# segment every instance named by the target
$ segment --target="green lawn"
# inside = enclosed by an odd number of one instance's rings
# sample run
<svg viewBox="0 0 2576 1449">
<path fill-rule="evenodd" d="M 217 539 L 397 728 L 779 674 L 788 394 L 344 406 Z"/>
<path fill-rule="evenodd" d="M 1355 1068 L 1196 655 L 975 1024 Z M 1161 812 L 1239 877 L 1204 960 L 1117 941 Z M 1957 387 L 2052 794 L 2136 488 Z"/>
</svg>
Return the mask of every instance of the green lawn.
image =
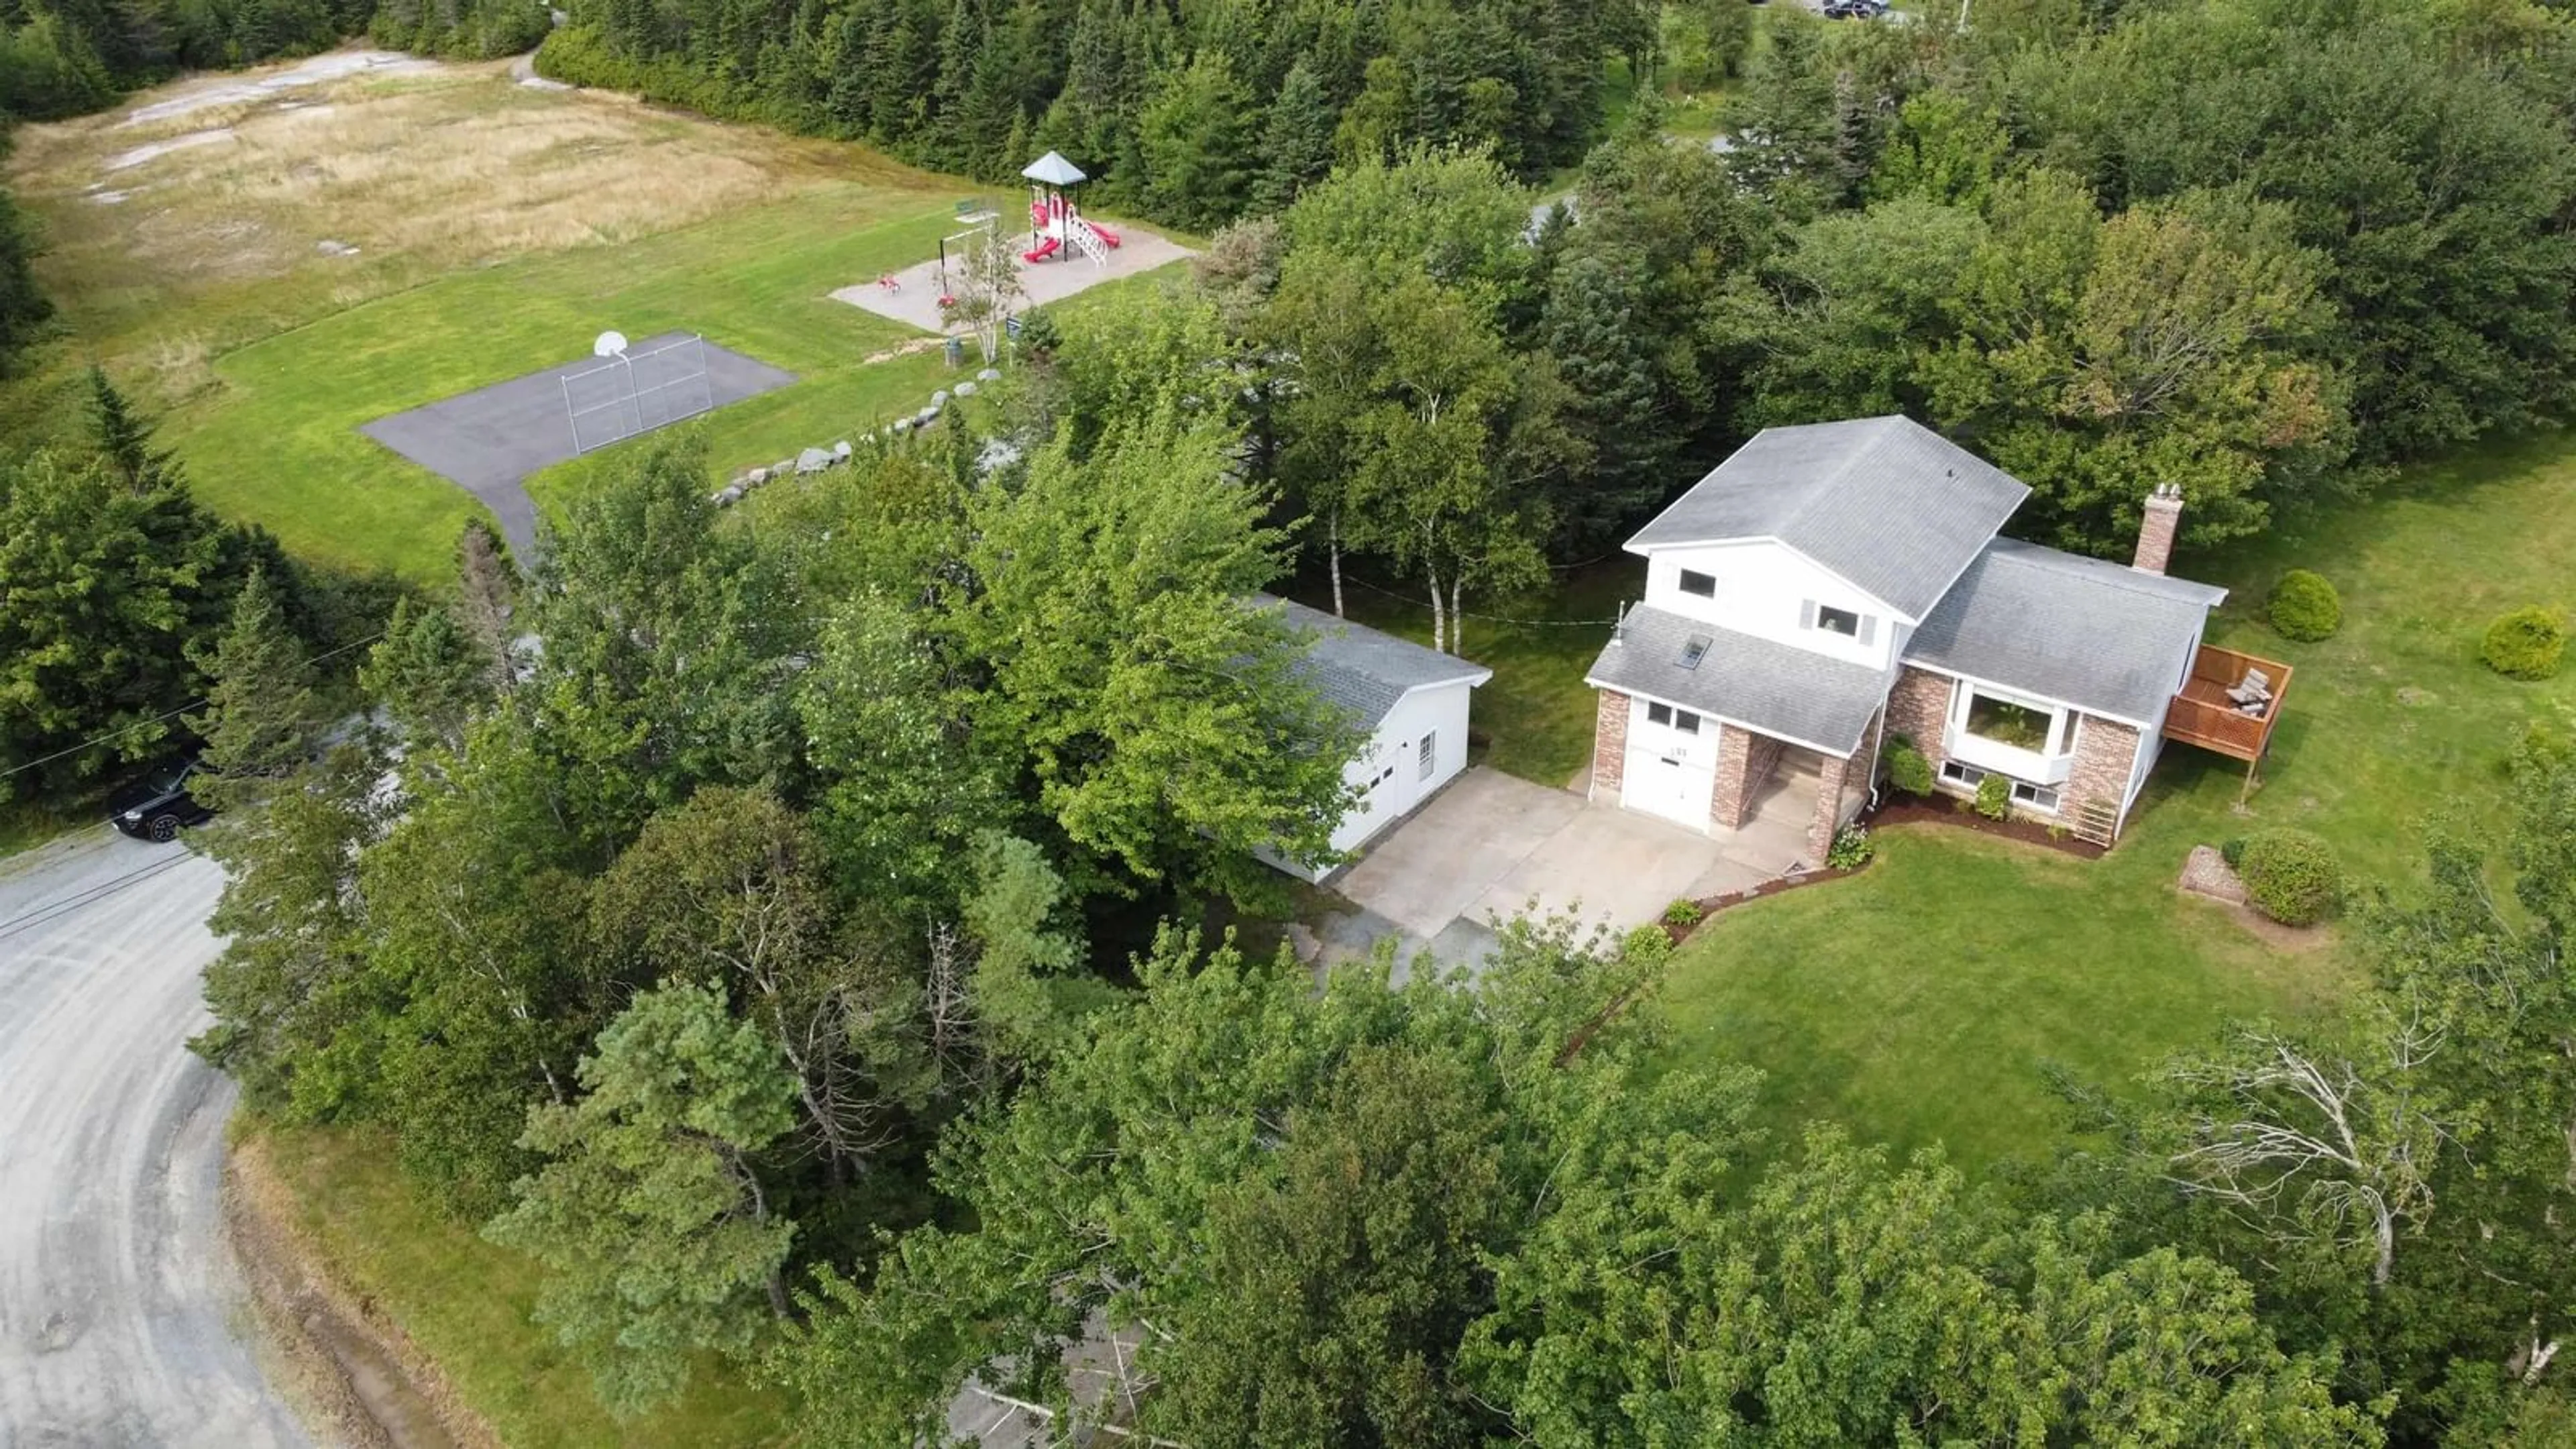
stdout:
<svg viewBox="0 0 2576 1449">
<path fill-rule="evenodd" d="M 529 1322 L 539 1270 L 527 1259 L 486 1242 L 468 1227 L 443 1218 L 422 1204 L 401 1175 L 383 1138 L 361 1131 L 262 1126 L 255 1129 L 293 1195 L 303 1224 L 328 1260 L 334 1276 L 353 1294 L 382 1306 L 451 1378 L 460 1394 L 513 1449 L 580 1449 L 580 1445 L 690 1448 L 782 1443 L 787 1404 L 775 1390 L 757 1389 L 721 1360 L 700 1365 L 689 1392 L 675 1406 L 636 1422 L 615 1422 L 594 1400 L 585 1374 L 546 1331 Z"/>
<path fill-rule="evenodd" d="M 2175 1047 L 2206 1039 L 2230 1017 L 2313 1011 L 2331 999 L 2334 953 L 2281 954 L 2259 940 L 2221 908 L 2166 890 L 2160 863 L 2126 852 L 2098 862 L 1962 832 L 1919 826 L 1883 834 L 1881 859 L 1863 875 L 1740 907 L 1713 918 L 1678 955 L 1667 990 L 1677 1060 L 1750 1063 L 1762 1068 L 1777 1147 L 1794 1141 L 1796 1120 L 1821 1114 L 1904 1151 L 1944 1141 L 1953 1160 L 1979 1166 L 2055 1139 L 2064 1117 L 2040 1070 L 2052 1062 L 2085 1082 L 2122 1084 Z"/>
<path fill-rule="evenodd" d="M 933 353 L 867 366 L 861 359 L 920 334 L 828 297 L 829 289 L 920 259 L 953 224 L 952 198 L 854 185 L 765 205 L 617 248 L 558 252 L 464 273 L 356 307 L 228 354 L 213 366 L 222 387 L 169 420 L 165 435 L 187 461 L 198 493 L 222 513 L 264 522 L 297 554 L 427 578 L 445 575 L 456 531 L 475 506 L 461 490 L 356 432 L 361 423 L 584 354 L 595 333 L 611 325 L 634 337 L 685 329 L 800 375 L 799 383 L 722 411 L 707 423 L 718 468 L 759 462 L 863 428 L 935 386 L 943 367 Z M 541 498 L 564 485 L 550 476 L 536 485 Z"/>
</svg>

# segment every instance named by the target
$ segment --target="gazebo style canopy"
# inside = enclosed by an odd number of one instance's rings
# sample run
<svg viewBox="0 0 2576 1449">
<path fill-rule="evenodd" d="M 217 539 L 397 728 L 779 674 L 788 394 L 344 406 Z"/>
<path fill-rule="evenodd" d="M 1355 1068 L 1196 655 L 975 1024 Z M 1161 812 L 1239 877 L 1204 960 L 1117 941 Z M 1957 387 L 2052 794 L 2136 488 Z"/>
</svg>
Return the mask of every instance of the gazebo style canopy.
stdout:
<svg viewBox="0 0 2576 1449">
<path fill-rule="evenodd" d="M 1066 187 L 1087 180 L 1086 174 L 1059 153 L 1052 150 L 1023 169 L 1023 177 L 1043 184 Z"/>
</svg>

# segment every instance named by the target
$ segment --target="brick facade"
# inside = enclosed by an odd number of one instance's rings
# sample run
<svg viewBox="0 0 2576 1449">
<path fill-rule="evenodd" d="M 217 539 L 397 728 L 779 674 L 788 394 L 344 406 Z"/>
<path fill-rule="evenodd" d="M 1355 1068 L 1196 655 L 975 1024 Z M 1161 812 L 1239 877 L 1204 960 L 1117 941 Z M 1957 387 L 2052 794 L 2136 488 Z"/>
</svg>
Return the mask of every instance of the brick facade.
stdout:
<svg viewBox="0 0 2576 1449">
<path fill-rule="evenodd" d="M 2118 811 L 2125 802 L 2141 742 L 2140 732 L 2132 726 L 2082 713 L 2077 726 L 2075 750 L 2068 781 L 2060 790 L 2059 818 L 2073 822 L 2086 802 L 2098 800 Z"/>
<path fill-rule="evenodd" d="M 1750 770 L 1755 736 L 1743 729 L 1727 725 L 1722 731 L 1712 793 L 1711 820 L 1718 829 L 1732 831 L 1741 828 L 1747 815 L 1751 783 L 1758 778 Z"/>
<path fill-rule="evenodd" d="M 1822 755 L 1817 797 L 1806 840 L 1806 863 L 1812 867 L 1824 866 L 1841 821 L 1841 805 L 1847 777 L 1853 770 L 1853 759 Z"/>
<path fill-rule="evenodd" d="M 1599 690 L 1596 719 L 1596 738 L 1589 798 L 1615 798 L 1623 788 L 1625 751 L 1631 706 L 1631 697 L 1618 691 Z"/>
<path fill-rule="evenodd" d="M 2183 502 L 2179 486 L 2170 484 L 2157 486 L 2143 504 L 2140 530 L 2133 558 L 2133 569 L 2161 575 L 2166 571 L 2176 539 Z"/>
<path fill-rule="evenodd" d="M 1943 745 L 1956 682 L 1949 677 L 1906 666 L 1891 691 L 1885 709 L 1885 727 L 1888 733 L 1906 735 L 1937 769 L 1944 756 Z"/>
</svg>

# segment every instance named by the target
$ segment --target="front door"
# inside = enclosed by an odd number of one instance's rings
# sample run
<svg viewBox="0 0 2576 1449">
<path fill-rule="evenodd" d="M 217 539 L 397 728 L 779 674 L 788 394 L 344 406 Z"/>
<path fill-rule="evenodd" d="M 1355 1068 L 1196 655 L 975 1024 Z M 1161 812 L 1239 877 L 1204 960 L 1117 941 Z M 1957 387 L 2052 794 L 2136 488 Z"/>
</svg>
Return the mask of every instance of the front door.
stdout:
<svg viewBox="0 0 2576 1449">
<path fill-rule="evenodd" d="M 1709 830 L 1719 723 L 1695 712 L 1644 700 L 1632 700 L 1623 782 L 1622 806 L 1665 818 L 1700 832 Z"/>
</svg>

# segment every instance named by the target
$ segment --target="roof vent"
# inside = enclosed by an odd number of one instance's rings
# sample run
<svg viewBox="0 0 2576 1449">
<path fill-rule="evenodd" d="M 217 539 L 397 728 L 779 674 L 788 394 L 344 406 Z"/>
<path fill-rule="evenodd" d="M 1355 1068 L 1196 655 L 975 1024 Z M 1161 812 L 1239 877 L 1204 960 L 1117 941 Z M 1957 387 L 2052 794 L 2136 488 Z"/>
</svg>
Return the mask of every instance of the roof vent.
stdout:
<svg viewBox="0 0 2576 1449">
<path fill-rule="evenodd" d="M 1626 601 L 1620 601 L 1617 606 L 1612 637 L 1609 643 L 1614 647 L 1624 645 L 1625 623 L 1625 616 L 1629 606 Z"/>
</svg>

